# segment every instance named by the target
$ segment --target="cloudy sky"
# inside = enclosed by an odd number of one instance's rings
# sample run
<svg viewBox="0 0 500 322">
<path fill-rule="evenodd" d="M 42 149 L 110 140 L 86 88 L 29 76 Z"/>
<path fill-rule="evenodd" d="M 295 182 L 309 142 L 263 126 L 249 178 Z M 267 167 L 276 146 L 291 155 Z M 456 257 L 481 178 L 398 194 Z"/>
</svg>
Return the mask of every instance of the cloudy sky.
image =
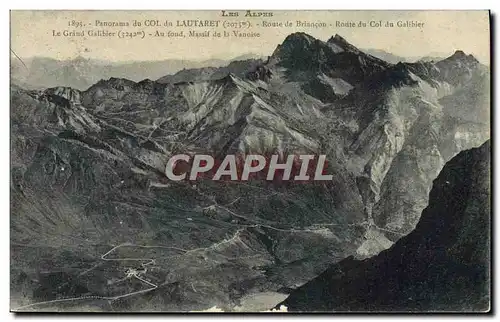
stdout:
<svg viewBox="0 0 500 322">
<path fill-rule="evenodd" d="M 11 11 L 11 47 L 20 57 L 46 56 L 61 59 L 73 58 L 79 55 L 91 58 L 115 61 L 178 59 L 203 60 L 213 58 L 225 59 L 248 53 L 270 55 L 278 44 L 291 32 L 301 31 L 325 41 L 335 34 L 339 34 L 358 47 L 380 49 L 405 57 L 414 57 L 439 54 L 450 54 L 458 49 L 474 54 L 481 62 L 489 63 L 489 13 L 485 11 L 273 11 L 273 17 L 263 18 L 252 18 L 244 17 L 245 11 L 239 11 L 240 17 L 221 18 L 221 11 Z M 201 32 L 206 30 L 232 33 L 230 38 L 196 38 L 192 37 L 176 38 L 154 38 L 146 35 L 145 39 L 134 38 L 129 39 L 94 37 L 54 37 L 52 31 L 83 30 L 69 26 L 73 20 L 87 24 L 85 30 L 103 30 L 95 26 L 95 20 L 123 22 L 127 21 L 131 23 L 134 19 L 143 23 L 142 27 L 116 27 L 104 28 L 110 31 L 143 31 L 150 33 L 157 30 L 165 32 L 183 30 L 186 36 L 190 29 Z M 250 22 L 252 27 L 244 31 L 260 33 L 261 37 L 245 38 L 235 38 L 232 34 L 233 28 L 185 28 L 175 27 L 177 20 L 193 20 L 193 19 L 235 22 Z M 397 25 L 397 21 L 411 21 L 423 23 L 423 28 L 389 27 L 336 27 L 337 21 L 358 23 L 360 20 L 366 23 L 382 21 L 383 26 L 387 20 Z M 144 21 L 149 19 L 167 20 L 173 23 L 174 27 L 144 27 Z M 326 23 L 327 27 L 317 28 L 296 28 L 296 21 L 305 21 L 319 23 Z M 278 23 L 292 22 L 293 27 L 262 27 L 262 21 Z"/>
</svg>

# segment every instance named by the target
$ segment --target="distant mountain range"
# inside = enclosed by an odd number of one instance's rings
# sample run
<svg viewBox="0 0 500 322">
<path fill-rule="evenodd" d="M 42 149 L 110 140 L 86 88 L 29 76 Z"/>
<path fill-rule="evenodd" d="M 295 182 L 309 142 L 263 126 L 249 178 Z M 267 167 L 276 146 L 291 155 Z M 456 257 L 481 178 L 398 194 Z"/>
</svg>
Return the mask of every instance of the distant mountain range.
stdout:
<svg viewBox="0 0 500 322">
<path fill-rule="evenodd" d="M 11 78 L 12 82 L 26 88 L 34 89 L 47 88 L 61 86 L 67 86 L 81 90 L 85 90 L 93 84 L 102 79 L 107 79 L 111 77 L 122 78 L 126 78 L 135 81 L 140 81 L 146 79 L 150 79 L 155 80 L 168 74 L 172 74 L 184 69 L 207 67 L 217 67 L 226 66 L 232 61 L 261 58 L 258 55 L 250 54 L 239 56 L 229 60 L 213 59 L 202 61 L 193 61 L 178 59 L 172 59 L 157 61 L 114 62 L 85 58 L 81 56 L 68 60 L 59 60 L 43 57 L 23 58 L 19 58 L 11 54 Z"/>
<path fill-rule="evenodd" d="M 161 82 L 178 79 L 187 73 L 192 73 L 191 69 L 203 69 L 203 75 L 200 79 L 206 78 L 208 74 L 213 75 L 209 77 L 215 78 L 227 68 L 236 68 L 237 61 L 245 61 L 251 59 L 257 60 L 265 58 L 257 54 L 246 54 L 226 60 L 222 59 L 213 59 L 202 61 L 195 61 L 175 59 L 156 61 L 115 62 L 86 58 L 81 56 L 68 60 L 59 60 L 43 57 L 21 58 L 11 55 L 11 81 L 25 88 L 36 89 L 63 86 L 68 86 L 83 91 L 101 79 L 107 79 L 112 77 L 129 79 L 135 81 L 139 81 L 147 79 L 156 80 L 161 78 Z M 424 61 L 438 61 L 445 58 L 444 54 L 435 54 L 422 57 L 401 57 L 379 49 L 362 49 L 366 53 L 390 63 Z M 227 66 L 233 61 L 233 66 Z"/>
<path fill-rule="evenodd" d="M 392 63 L 357 48 L 338 34 L 322 41 L 302 32 L 288 35 L 266 59 L 245 59 L 210 67 L 198 65 L 182 70 L 187 62 L 147 62 L 96 69 L 94 63 L 82 59 L 66 64 L 36 60 L 28 65 L 29 72 L 23 80 L 38 89 L 27 88 L 14 82 L 11 87 L 11 309 L 17 310 L 164 311 L 201 310 L 216 306 L 225 310 L 243 310 L 250 299 L 265 298 L 269 309 L 293 292 L 322 273 L 325 269 L 350 256 L 363 260 L 381 253 L 416 228 L 427 205 L 432 185 L 445 164 L 462 150 L 478 147 L 490 138 L 490 71 L 473 56 L 459 50 L 443 60 Z M 228 154 L 325 154 L 333 181 L 304 184 L 265 180 L 172 182 L 163 175 L 168 158 L 179 153 L 192 155 L 200 152 L 222 158 Z M 453 221 L 438 221 L 438 229 L 429 227 L 430 237 L 457 231 Z M 468 166 L 463 157 L 448 170 L 470 175 L 460 169 Z M 409 263 L 413 254 L 398 245 L 399 258 Z M 454 218 L 444 206 L 436 210 L 439 217 Z M 460 200 L 463 190 L 456 188 L 452 198 Z M 79 301 L 47 301 L 84 296 Z M 116 73 L 113 77 L 100 79 L 104 73 Z M 44 89 L 54 81 L 63 85 Z M 131 78 L 116 77 L 118 71 Z M 363 279 L 362 272 L 352 278 Z"/>
<path fill-rule="evenodd" d="M 389 52 L 383 50 L 377 49 L 361 49 L 365 52 L 376 57 L 384 60 L 391 63 L 396 64 L 399 62 L 406 62 L 429 61 L 434 61 L 436 62 L 450 56 L 442 53 L 431 53 L 425 56 L 404 57 L 395 55 Z"/>
</svg>

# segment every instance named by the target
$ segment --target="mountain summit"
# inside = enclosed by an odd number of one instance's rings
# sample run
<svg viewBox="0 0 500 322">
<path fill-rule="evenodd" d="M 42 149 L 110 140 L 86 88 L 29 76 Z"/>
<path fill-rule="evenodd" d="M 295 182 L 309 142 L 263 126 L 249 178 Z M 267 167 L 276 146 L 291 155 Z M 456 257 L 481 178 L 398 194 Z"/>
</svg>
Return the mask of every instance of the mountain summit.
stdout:
<svg viewBox="0 0 500 322">
<path fill-rule="evenodd" d="M 276 49 L 271 57 L 270 64 L 287 68 L 288 71 L 286 75 L 289 81 L 297 81 L 303 83 L 303 87 L 306 92 L 323 100 L 327 100 L 341 97 L 353 87 L 383 70 L 391 66 L 391 64 L 362 52 L 339 35 L 335 35 L 325 42 L 304 33 L 295 33 L 288 36 Z"/>
<path fill-rule="evenodd" d="M 333 45 L 331 46 L 336 46 L 339 48 L 343 51 L 349 51 L 358 54 L 362 52 L 357 48 L 351 44 L 344 38 L 338 34 L 336 34 L 330 38 L 327 42 L 327 43 Z"/>
</svg>

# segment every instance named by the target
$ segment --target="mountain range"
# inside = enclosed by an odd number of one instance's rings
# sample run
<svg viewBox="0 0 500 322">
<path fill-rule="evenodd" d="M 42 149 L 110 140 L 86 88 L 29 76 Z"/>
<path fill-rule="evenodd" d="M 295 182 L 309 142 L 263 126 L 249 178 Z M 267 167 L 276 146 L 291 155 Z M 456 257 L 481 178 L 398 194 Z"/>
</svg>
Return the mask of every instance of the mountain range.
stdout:
<svg viewBox="0 0 500 322">
<path fill-rule="evenodd" d="M 422 61 L 424 62 L 428 62 L 432 61 L 436 62 L 441 60 L 451 55 L 448 55 L 443 53 L 433 52 L 428 54 L 424 56 L 417 56 L 405 57 L 399 56 L 394 54 L 380 49 L 376 49 L 364 48 L 363 51 L 371 55 L 384 60 L 391 63 L 396 64 L 400 62 L 405 62 L 410 63 Z"/>
<path fill-rule="evenodd" d="M 61 60 L 45 57 L 20 58 L 12 54 L 10 62 L 11 82 L 29 89 L 40 89 L 61 86 L 71 87 L 80 90 L 85 90 L 99 80 L 112 77 L 125 78 L 135 81 L 140 81 L 147 78 L 155 79 L 187 69 L 206 67 L 221 67 L 235 61 L 261 58 L 255 54 L 242 55 L 231 59 L 212 59 L 200 61 L 194 61 L 179 59 L 169 59 L 157 61 L 143 61 L 115 62 L 78 56 L 72 59 Z"/>
<path fill-rule="evenodd" d="M 130 79 L 137 82 L 146 79 L 158 80 L 164 83 L 168 78 L 170 82 L 175 82 L 174 73 L 176 78 L 182 77 L 186 73 L 191 73 L 195 70 L 203 69 L 204 73 L 198 72 L 199 77 L 228 66 L 231 62 L 238 63 L 242 66 L 245 61 L 253 59 L 257 60 L 265 59 L 257 54 L 252 53 L 228 59 L 211 59 L 199 61 L 194 61 L 178 59 L 171 59 L 156 61 L 143 61 L 115 62 L 78 56 L 72 59 L 60 60 L 44 57 L 21 58 L 12 53 L 11 58 L 11 82 L 27 89 L 40 89 L 61 86 L 65 86 L 80 90 L 85 90 L 99 80 L 113 77 Z M 423 57 L 406 57 L 398 56 L 380 49 L 362 49 L 362 51 L 373 56 L 394 64 L 401 62 L 432 61 L 438 61 L 448 57 L 443 53 L 432 53 Z M 215 73 L 214 78 L 219 77 Z"/>
<path fill-rule="evenodd" d="M 338 34 L 324 42 L 302 32 L 288 35 L 267 59 L 236 60 L 224 66 L 188 69 L 169 75 L 152 75 L 140 82 L 116 76 L 100 80 L 83 90 L 67 86 L 38 89 L 23 88 L 22 84 L 11 84 L 11 305 L 14 310 L 174 311 L 201 310 L 215 306 L 228 310 L 256 310 L 272 308 L 291 292 L 336 263 L 350 256 L 360 260 L 377 255 L 414 230 L 428 204 L 432 183 L 446 163 L 462 150 L 480 146 L 490 138 L 490 70 L 473 57 L 459 50 L 443 60 L 391 63 L 358 49 Z M 246 182 L 226 181 L 169 182 L 163 173 L 171 155 L 203 153 L 218 156 L 234 153 L 277 153 L 291 154 L 326 154 L 332 181 L 303 184 L 257 181 Z M 78 300 L 54 301 L 65 298 Z"/>
</svg>

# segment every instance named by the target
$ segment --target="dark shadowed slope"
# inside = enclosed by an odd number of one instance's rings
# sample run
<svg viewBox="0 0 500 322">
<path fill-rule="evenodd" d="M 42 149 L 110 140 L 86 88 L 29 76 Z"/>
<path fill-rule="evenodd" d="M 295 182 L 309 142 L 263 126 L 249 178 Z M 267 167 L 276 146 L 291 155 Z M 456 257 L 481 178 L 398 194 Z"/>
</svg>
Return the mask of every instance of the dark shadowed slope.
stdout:
<svg viewBox="0 0 500 322">
<path fill-rule="evenodd" d="M 414 231 L 400 240 L 391 248 L 370 259 L 362 261 L 356 261 L 349 258 L 333 265 L 318 277 L 294 291 L 284 303 L 291 311 L 409 311 L 489 311 L 490 292 L 489 287 L 490 237 L 490 141 L 480 147 L 463 152 L 448 162 L 434 183 L 430 196 L 429 206 L 423 211 L 421 219 Z"/>
</svg>

